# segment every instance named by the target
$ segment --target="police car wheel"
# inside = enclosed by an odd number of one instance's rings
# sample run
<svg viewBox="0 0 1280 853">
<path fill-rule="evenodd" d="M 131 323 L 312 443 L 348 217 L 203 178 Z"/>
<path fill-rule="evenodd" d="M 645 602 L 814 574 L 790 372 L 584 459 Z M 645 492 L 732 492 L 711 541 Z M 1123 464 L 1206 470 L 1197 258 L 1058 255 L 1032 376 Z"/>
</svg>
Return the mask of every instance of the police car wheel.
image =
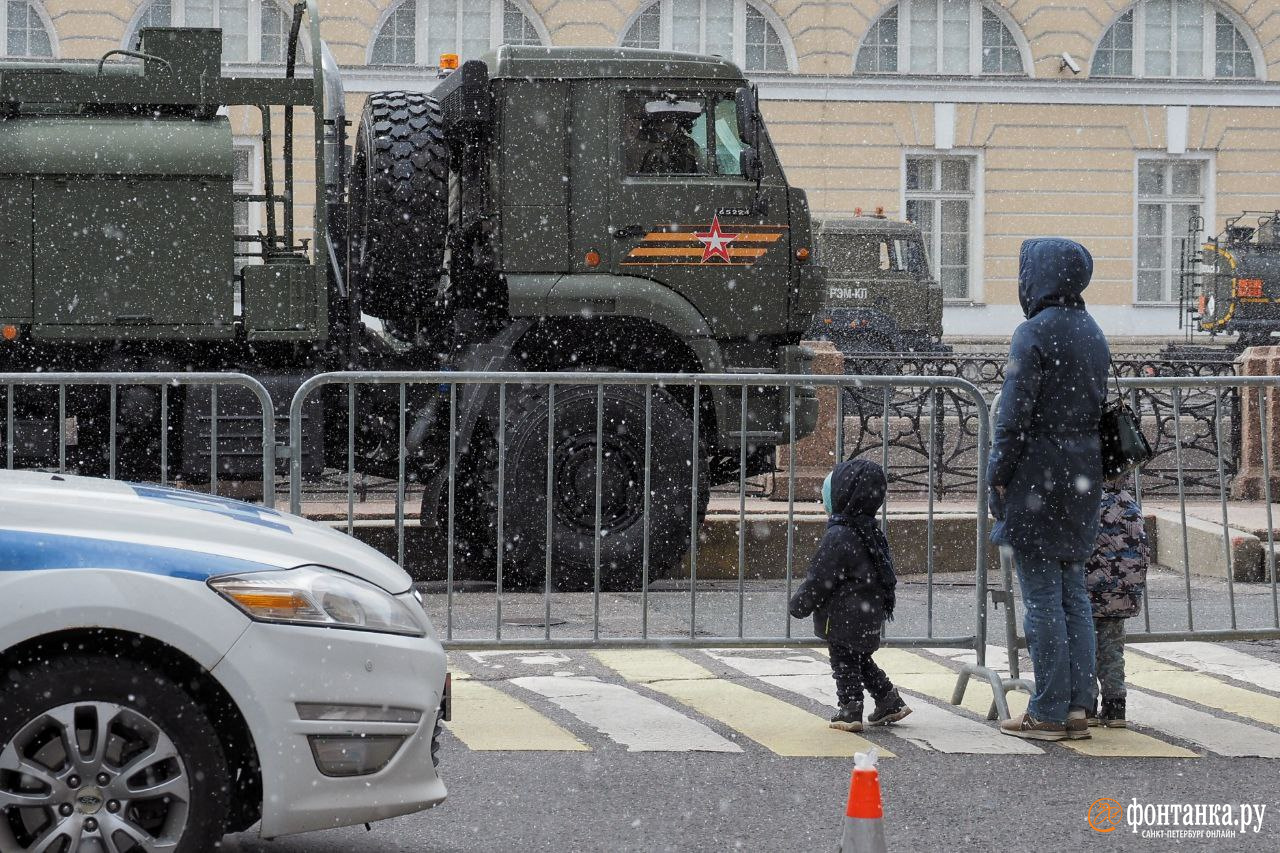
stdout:
<svg viewBox="0 0 1280 853">
<path fill-rule="evenodd" d="M 6 673 L 0 689 L 0 850 L 126 851 L 162 849 L 186 853 L 214 849 L 224 833 L 230 780 L 222 751 L 208 719 L 186 693 L 164 675 L 140 663 L 113 657 L 73 656 Z"/>
</svg>

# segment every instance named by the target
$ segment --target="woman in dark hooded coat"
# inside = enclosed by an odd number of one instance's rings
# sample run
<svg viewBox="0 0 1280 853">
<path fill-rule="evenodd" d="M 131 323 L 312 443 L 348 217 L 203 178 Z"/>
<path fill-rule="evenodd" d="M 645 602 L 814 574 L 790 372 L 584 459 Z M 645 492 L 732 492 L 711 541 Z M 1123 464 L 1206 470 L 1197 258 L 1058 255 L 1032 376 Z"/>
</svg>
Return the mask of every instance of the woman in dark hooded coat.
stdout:
<svg viewBox="0 0 1280 853">
<path fill-rule="evenodd" d="M 1092 259 L 1086 248 L 1070 240 L 1051 238 L 1024 241 L 1020 254 L 1019 297 L 1026 318 L 1013 335 L 987 472 L 994 518 L 993 541 L 1012 548 L 1025 607 L 1024 624 L 1034 668 L 1037 689 L 1024 716 L 1001 724 L 1005 733 L 1021 737 L 1050 740 L 1089 737 L 1084 718 L 1096 701 L 1094 634 L 1090 604 L 1083 579 L 1083 564 L 1092 552 L 1097 535 L 1102 479 L 1099 421 L 1105 400 L 1110 354 L 1105 337 L 1086 309 L 1081 295 L 1091 279 Z"/>
<path fill-rule="evenodd" d="M 882 625 L 894 613 L 896 579 L 888 542 L 876 518 L 888 487 L 885 473 L 879 465 L 863 458 L 837 464 L 824 485 L 824 502 L 830 515 L 826 531 L 813 557 L 806 578 L 790 600 L 789 611 L 797 619 L 813 614 L 815 634 L 828 642 L 839 707 L 830 727 L 850 731 L 861 731 L 864 688 L 876 699 L 876 707 L 867 721 L 873 725 L 894 723 L 911 713 L 884 672 L 872 661 L 872 653 L 879 648 Z"/>
</svg>

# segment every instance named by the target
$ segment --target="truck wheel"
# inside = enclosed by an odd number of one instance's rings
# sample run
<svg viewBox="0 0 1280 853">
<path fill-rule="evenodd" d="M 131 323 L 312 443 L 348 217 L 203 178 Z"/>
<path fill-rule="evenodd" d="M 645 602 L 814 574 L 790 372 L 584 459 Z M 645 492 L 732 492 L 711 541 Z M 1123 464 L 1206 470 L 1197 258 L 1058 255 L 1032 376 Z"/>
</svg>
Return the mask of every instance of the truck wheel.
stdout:
<svg viewBox="0 0 1280 853">
<path fill-rule="evenodd" d="M 396 91 L 373 94 L 366 102 L 355 140 L 351 182 L 351 228 L 355 270 L 363 310 L 402 332 L 411 331 L 413 322 L 433 305 L 436 284 L 443 266 L 448 216 L 448 157 L 439 105 L 426 94 Z"/>
<path fill-rule="evenodd" d="M 562 591 L 594 587 L 597 390 L 594 386 L 561 386 L 556 390 L 552 510 L 552 582 Z M 645 409 L 643 389 L 625 386 L 605 386 L 603 406 L 600 567 L 602 588 L 636 588 L 643 578 Z M 548 405 L 546 388 L 513 390 L 508 407 L 504 507 L 505 563 L 517 577 L 536 584 L 545 577 L 547 510 L 547 439 Z M 688 549 L 690 540 L 692 420 L 679 403 L 665 392 L 655 390 L 652 395 L 652 442 L 650 464 L 649 566 L 651 579 L 669 574 Z M 709 497 L 705 452 L 699 458 L 697 509 L 701 519 Z"/>
<path fill-rule="evenodd" d="M 63 658 L 41 666 L 6 672 L 0 690 L 0 848 L 6 851 L 163 849 L 189 853 L 213 849 L 223 835 L 227 812 L 229 777 L 222 751 L 208 719 L 181 688 L 154 670 L 128 659 L 88 655 Z"/>
</svg>

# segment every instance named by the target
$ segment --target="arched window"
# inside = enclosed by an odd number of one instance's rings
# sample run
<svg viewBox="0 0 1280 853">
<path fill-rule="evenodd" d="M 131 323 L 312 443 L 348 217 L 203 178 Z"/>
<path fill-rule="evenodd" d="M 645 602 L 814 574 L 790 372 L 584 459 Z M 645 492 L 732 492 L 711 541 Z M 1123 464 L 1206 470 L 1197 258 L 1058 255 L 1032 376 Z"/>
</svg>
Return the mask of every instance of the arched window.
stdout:
<svg viewBox="0 0 1280 853">
<path fill-rule="evenodd" d="M 404 0 L 387 15 L 371 47 L 369 61 L 374 64 L 436 64 L 442 53 L 457 53 L 463 60 L 476 58 L 492 48 L 504 44 L 545 44 L 548 40 L 545 31 L 527 8 L 513 0 Z"/>
<path fill-rule="evenodd" d="M 223 61 L 228 62 L 285 63 L 289 30 L 292 19 L 290 11 L 272 0 L 152 0 L 137 17 L 127 40 L 127 47 L 136 47 L 141 29 L 145 27 L 217 27 L 223 31 Z M 305 37 L 300 37 L 300 44 L 305 44 Z"/>
<path fill-rule="evenodd" d="M 1120 16 L 1104 34 L 1095 51 L 1090 71 L 1092 77 L 1185 78 L 1257 78 L 1261 63 L 1257 60 L 1246 29 L 1224 11 L 1204 0 L 1143 0 Z"/>
<path fill-rule="evenodd" d="M 53 53 L 51 35 L 40 12 L 33 3 L 22 0 L 8 0 L 0 8 L 0 18 L 5 26 L 6 38 L 4 55 L 15 57 L 52 57 Z"/>
<path fill-rule="evenodd" d="M 765 8 L 743 0 L 655 0 L 635 17 L 621 40 L 621 46 L 672 50 L 715 55 L 731 59 L 747 71 L 788 71 L 792 64 L 787 42 L 783 38 L 780 22 Z"/>
<path fill-rule="evenodd" d="M 859 49 L 855 63 L 855 73 L 953 74 L 960 75 L 1026 75 L 1027 71 L 1022 50 L 1011 26 L 995 7 L 980 0 L 904 0 L 886 11 L 870 28 Z"/>
</svg>

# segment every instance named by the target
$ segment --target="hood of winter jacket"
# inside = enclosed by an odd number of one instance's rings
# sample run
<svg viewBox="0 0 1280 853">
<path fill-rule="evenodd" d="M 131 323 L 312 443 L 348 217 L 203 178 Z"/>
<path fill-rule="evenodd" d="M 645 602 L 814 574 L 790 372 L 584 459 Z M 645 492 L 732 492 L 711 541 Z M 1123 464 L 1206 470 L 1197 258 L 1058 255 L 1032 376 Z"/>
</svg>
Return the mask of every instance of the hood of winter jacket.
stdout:
<svg viewBox="0 0 1280 853">
<path fill-rule="evenodd" d="M 851 516 L 864 515 L 873 516 L 881 508 L 887 488 L 887 478 L 881 466 L 874 462 L 864 459 L 856 459 L 837 464 L 831 473 L 831 512 L 835 515 Z"/>
<path fill-rule="evenodd" d="M 1082 293 L 1089 284 L 1093 268 L 1093 260 L 1087 249 L 1077 242 L 1062 238 L 1037 238 L 1024 241 L 1021 247 L 1019 273 L 1019 300 L 1026 318 L 1030 319 L 1048 306 L 1084 307 Z"/>
</svg>

